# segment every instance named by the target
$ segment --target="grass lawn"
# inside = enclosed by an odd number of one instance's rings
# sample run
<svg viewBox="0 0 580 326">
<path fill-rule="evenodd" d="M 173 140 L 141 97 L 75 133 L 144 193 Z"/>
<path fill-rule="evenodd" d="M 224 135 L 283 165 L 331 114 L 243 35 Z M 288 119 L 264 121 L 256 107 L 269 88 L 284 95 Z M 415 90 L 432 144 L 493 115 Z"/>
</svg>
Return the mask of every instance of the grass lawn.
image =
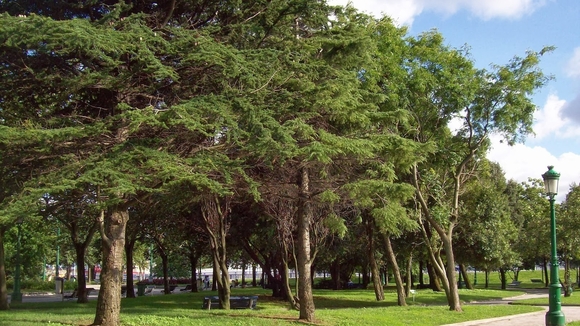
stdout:
<svg viewBox="0 0 580 326">
<path fill-rule="evenodd" d="M 408 299 L 409 307 L 397 307 L 396 302 L 396 294 L 388 289 L 386 293 L 386 301 L 376 302 L 373 290 L 345 290 L 341 291 L 321 290 L 315 291 L 317 325 L 437 325 L 537 311 L 537 307 L 526 305 L 494 305 L 490 306 L 476 305 L 464 305 L 464 313 L 448 312 L 444 293 L 435 293 L 430 290 L 418 290 L 414 300 Z M 215 295 L 215 292 L 187 293 L 148 296 L 122 300 L 121 320 L 123 325 L 158 325 L 163 326 L 180 325 L 281 325 L 298 324 L 298 312 L 290 310 L 285 302 L 273 299 L 269 295 L 271 291 L 258 288 L 233 289 L 233 295 L 259 295 L 257 310 L 201 310 L 203 296 Z M 28 303 L 14 304 L 10 311 L 0 311 L 0 325 L 89 325 L 94 317 L 96 301 L 81 305 L 73 302 Z M 494 299 L 520 294 L 513 291 L 483 290 L 460 290 L 460 297 L 464 302 Z"/>
</svg>

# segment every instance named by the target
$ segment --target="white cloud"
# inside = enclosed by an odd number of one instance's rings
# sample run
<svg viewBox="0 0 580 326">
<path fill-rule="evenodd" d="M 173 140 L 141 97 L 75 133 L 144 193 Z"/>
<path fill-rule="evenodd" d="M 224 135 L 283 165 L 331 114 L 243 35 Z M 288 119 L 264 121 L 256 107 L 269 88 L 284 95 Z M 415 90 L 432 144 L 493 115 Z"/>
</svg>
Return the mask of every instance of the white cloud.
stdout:
<svg viewBox="0 0 580 326">
<path fill-rule="evenodd" d="M 549 95 L 543 108 L 534 114 L 535 123 L 533 128 L 536 135 L 536 139 L 540 140 L 549 136 L 554 136 L 558 138 L 566 139 L 575 138 L 580 136 L 580 127 L 571 120 L 563 111 L 565 109 L 567 102 L 554 94 Z"/>
<path fill-rule="evenodd" d="M 546 148 L 538 146 L 531 147 L 521 144 L 510 146 L 505 143 L 500 143 L 499 138 L 493 137 L 492 142 L 493 146 L 487 157 L 492 161 L 498 162 L 504 171 L 507 179 L 513 179 L 519 182 L 525 182 L 530 178 L 541 179 L 541 175 L 546 172 L 548 165 L 554 165 L 554 169 L 561 174 L 559 189 L 557 200 L 561 202 L 565 197 L 569 190 L 570 186 L 573 182 L 580 183 L 580 156 L 579 154 L 568 152 L 557 157 L 551 154 Z"/>
<path fill-rule="evenodd" d="M 576 78 L 580 77 L 580 47 L 578 47 L 574 49 L 574 53 L 572 57 L 568 62 L 566 66 L 566 72 L 567 76 L 571 77 Z"/>
<path fill-rule="evenodd" d="M 499 163 L 504 171 L 507 179 L 513 179 L 520 182 L 527 181 L 529 177 L 539 179 L 546 170 L 548 165 L 554 165 L 557 172 L 561 173 L 558 201 L 564 200 L 570 186 L 573 182 L 580 183 L 580 153 L 577 147 L 572 146 L 572 141 L 566 151 L 558 156 L 551 153 L 546 147 L 538 146 L 528 146 L 524 144 L 518 144 L 511 146 L 501 142 L 499 136 L 492 136 L 492 147 L 487 157 L 491 160 Z M 580 135 L 580 127 L 568 118 L 562 116 L 562 110 L 567 104 L 565 100 L 559 99 L 557 95 L 551 94 L 547 99 L 543 108 L 534 115 L 536 122 L 533 127 L 536 134 L 536 140 L 545 140 L 544 144 L 548 144 L 555 139 L 565 139 L 576 140 Z"/>
<path fill-rule="evenodd" d="M 518 18 L 524 15 L 529 14 L 541 6 L 545 4 L 546 0 L 487 0 L 483 1 L 473 0 L 355 0 L 350 1 L 356 9 L 378 16 L 386 14 L 394 19 L 398 24 L 405 25 L 411 25 L 415 17 L 425 11 L 432 11 L 441 13 L 447 15 L 452 15 L 463 9 L 484 20 L 488 20 L 494 18 Z M 340 5 L 346 5 L 350 0 L 329 0 L 329 4 Z"/>
<path fill-rule="evenodd" d="M 554 133 L 559 131 L 566 123 L 564 119 L 562 119 L 560 113 L 566 102 L 567 101 L 559 99 L 557 95 L 551 94 L 548 97 L 544 106 L 541 110 L 535 112 L 534 117 L 536 122 L 533 127 L 537 139 L 541 139 Z"/>
</svg>

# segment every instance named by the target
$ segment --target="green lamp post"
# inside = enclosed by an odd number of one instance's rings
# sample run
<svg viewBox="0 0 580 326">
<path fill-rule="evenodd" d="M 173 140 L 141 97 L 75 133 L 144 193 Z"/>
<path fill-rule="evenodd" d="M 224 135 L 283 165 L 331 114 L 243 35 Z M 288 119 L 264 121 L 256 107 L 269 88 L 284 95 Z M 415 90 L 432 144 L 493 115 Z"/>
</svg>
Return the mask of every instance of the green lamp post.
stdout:
<svg viewBox="0 0 580 326">
<path fill-rule="evenodd" d="M 14 277 L 13 291 L 11 297 L 11 302 L 17 302 L 22 303 L 22 296 L 20 284 L 21 260 L 20 252 L 21 242 L 21 228 L 23 220 L 21 218 L 16 221 L 18 230 L 17 231 L 16 257 L 16 263 Z"/>
<path fill-rule="evenodd" d="M 545 321 L 545 326 L 561 326 L 565 325 L 565 317 L 561 309 L 561 287 L 558 274 L 559 270 L 559 266 L 557 254 L 556 235 L 556 226 L 555 209 L 554 205 L 555 201 L 555 197 L 558 191 L 558 186 L 560 174 L 553 170 L 553 166 L 548 166 L 548 171 L 542 175 L 544 182 L 546 194 L 549 198 L 550 206 L 551 240 L 551 258 L 549 296 L 549 310 L 546 314 Z"/>
</svg>

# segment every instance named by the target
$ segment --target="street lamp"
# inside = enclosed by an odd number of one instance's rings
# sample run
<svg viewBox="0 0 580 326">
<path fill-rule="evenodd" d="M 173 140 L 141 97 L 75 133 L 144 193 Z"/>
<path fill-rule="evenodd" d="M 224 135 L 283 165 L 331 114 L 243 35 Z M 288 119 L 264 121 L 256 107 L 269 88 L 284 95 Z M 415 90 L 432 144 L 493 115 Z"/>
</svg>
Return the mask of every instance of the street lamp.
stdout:
<svg viewBox="0 0 580 326">
<path fill-rule="evenodd" d="M 556 326 L 565 325 L 565 317 L 561 309 L 561 287 L 558 274 L 559 266 L 557 254 L 556 235 L 556 223 L 554 201 L 555 203 L 555 198 L 554 198 L 558 191 L 558 186 L 560 174 L 553 170 L 553 166 L 548 166 L 548 171 L 542 175 L 544 182 L 546 194 L 549 198 L 550 206 L 551 238 L 551 260 L 550 275 L 549 298 L 549 310 L 546 314 L 545 321 L 545 326 Z"/>
<path fill-rule="evenodd" d="M 23 221 L 21 217 L 16 221 L 18 230 L 17 231 L 17 235 L 16 258 L 16 262 L 14 278 L 13 290 L 11 296 L 11 302 L 17 302 L 22 303 L 22 296 L 20 284 L 20 279 L 21 259 L 20 255 L 21 239 L 21 226 Z"/>
</svg>

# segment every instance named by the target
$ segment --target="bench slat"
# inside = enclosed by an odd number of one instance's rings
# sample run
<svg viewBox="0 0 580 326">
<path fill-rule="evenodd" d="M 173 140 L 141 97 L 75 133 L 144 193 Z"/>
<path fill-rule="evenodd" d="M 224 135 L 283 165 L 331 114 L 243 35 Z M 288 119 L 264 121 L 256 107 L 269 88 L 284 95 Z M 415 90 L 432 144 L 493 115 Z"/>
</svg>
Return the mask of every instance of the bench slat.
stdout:
<svg viewBox="0 0 580 326">
<path fill-rule="evenodd" d="M 237 309 L 255 309 L 257 304 L 258 296 L 244 296 L 242 297 L 230 297 L 230 308 Z M 213 308 L 219 308 L 219 297 L 215 296 L 210 297 L 204 297 L 204 302 L 201 308 L 209 310 Z"/>
</svg>

